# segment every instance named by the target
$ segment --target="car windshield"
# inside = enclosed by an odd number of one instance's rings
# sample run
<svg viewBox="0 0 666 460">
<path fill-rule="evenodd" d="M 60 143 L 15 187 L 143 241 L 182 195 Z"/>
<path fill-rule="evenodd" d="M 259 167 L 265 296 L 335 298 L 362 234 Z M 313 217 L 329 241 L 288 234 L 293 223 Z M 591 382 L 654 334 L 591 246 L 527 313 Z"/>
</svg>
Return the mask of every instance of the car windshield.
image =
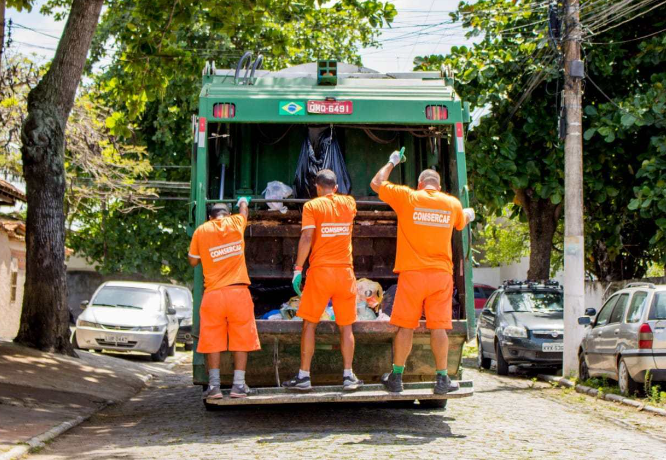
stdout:
<svg viewBox="0 0 666 460">
<path fill-rule="evenodd" d="M 160 310 L 160 296 L 158 292 L 152 290 L 139 288 L 112 286 L 108 286 L 102 288 L 91 302 L 92 306 L 101 306 L 121 308 L 132 308 L 146 310 Z"/>
<path fill-rule="evenodd" d="M 502 311 L 507 312 L 523 312 L 544 313 L 563 312 L 563 297 L 561 292 L 508 292 L 503 295 Z"/>
<path fill-rule="evenodd" d="M 650 319 L 657 320 L 666 320 L 666 292 L 660 292 L 655 294 L 655 298 L 652 311 L 650 314 Z"/>
<path fill-rule="evenodd" d="M 172 305 L 176 308 L 188 308 L 190 305 L 189 292 L 184 289 L 171 288 L 167 288 L 171 301 Z"/>
</svg>

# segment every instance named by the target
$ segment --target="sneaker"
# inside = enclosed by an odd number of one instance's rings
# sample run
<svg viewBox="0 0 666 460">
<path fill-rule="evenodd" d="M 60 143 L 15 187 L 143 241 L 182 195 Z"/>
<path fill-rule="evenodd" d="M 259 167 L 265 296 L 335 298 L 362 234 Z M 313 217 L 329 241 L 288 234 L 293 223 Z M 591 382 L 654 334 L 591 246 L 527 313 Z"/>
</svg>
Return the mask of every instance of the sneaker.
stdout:
<svg viewBox="0 0 666 460">
<path fill-rule="evenodd" d="M 244 398 L 253 393 L 249 386 L 244 383 L 242 384 L 236 384 L 232 385 L 230 392 L 230 398 Z"/>
<path fill-rule="evenodd" d="M 381 381 L 387 391 L 394 393 L 398 393 L 403 391 L 402 374 L 397 374 L 392 372 L 390 373 L 386 373 L 382 376 Z"/>
<path fill-rule="evenodd" d="M 207 390 L 203 392 L 203 399 L 222 399 L 223 395 L 219 386 L 210 387 L 210 385 Z"/>
<path fill-rule="evenodd" d="M 434 387 L 434 394 L 446 394 L 450 392 L 455 392 L 460 388 L 458 383 L 452 382 L 448 375 L 439 375 L 439 373 L 436 377 L 436 383 Z"/>
<path fill-rule="evenodd" d="M 351 376 L 343 376 L 343 391 L 352 391 L 356 390 L 362 386 L 363 386 L 363 381 L 359 379 L 353 372 Z"/>
<path fill-rule="evenodd" d="M 310 377 L 299 378 L 297 374 L 294 378 L 288 381 L 284 381 L 281 386 L 290 390 L 306 391 L 310 391 L 312 389 Z"/>
</svg>

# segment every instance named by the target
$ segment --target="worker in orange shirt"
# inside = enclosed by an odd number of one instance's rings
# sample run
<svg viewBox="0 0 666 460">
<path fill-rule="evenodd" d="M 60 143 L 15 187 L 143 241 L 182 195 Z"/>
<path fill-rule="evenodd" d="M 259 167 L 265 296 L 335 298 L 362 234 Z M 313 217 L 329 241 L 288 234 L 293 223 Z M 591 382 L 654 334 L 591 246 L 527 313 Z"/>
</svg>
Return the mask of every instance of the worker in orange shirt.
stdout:
<svg viewBox="0 0 666 460">
<path fill-rule="evenodd" d="M 227 206 L 221 203 L 214 205 L 209 212 L 209 221 L 198 227 L 193 235 L 188 256 L 189 263 L 193 267 L 201 263 L 203 268 L 204 280 L 204 293 L 200 308 L 200 330 L 197 351 L 206 355 L 209 378 L 209 386 L 203 397 L 210 399 L 221 399 L 223 396 L 220 389 L 220 366 L 221 352 L 228 351 L 233 352 L 234 366 L 233 384 L 229 395 L 233 398 L 244 398 L 251 392 L 245 381 L 245 372 L 249 352 L 261 349 L 254 316 L 254 305 L 248 288 L 250 282 L 246 266 L 244 251 L 245 247 L 244 232 L 247 225 L 249 197 L 240 197 L 237 204 L 240 213 L 231 215 Z"/>
<path fill-rule="evenodd" d="M 301 365 L 298 373 L 293 379 L 283 382 L 283 387 L 293 390 L 307 391 L 311 390 L 310 368 L 315 346 L 315 329 L 329 301 L 332 300 L 335 319 L 340 331 L 340 342 L 343 361 L 343 389 L 349 391 L 358 389 L 364 383 L 353 374 L 352 365 L 355 343 L 351 325 L 356 321 L 356 281 L 353 269 L 352 246 L 353 221 L 356 214 L 356 203 L 352 196 L 335 194 L 338 188 L 336 174 L 330 170 L 322 170 L 317 175 L 315 181 L 318 197 L 305 204 L 302 216 L 302 227 L 292 284 L 297 294 L 301 294 L 300 288 L 303 266 L 309 254 L 309 268 L 305 285 L 297 314 L 303 321 L 301 344 Z"/>
<path fill-rule="evenodd" d="M 417 190 L 391 183 L 387 180 L 394 167 L 405 160 L 404 153 L 395 151 L 391 156 L 388 163 L 378 171 L 371 183 L 371 187 L 383 201 L 389 204 L 397 214 L 398 224 L 396 261 L 394 271 L 399 274 L 398 283 L 390 323 L 399 327 L 394 339 L 392 372 L 383 375 L 381 381 L 389 392 L 399 392 L 403 391 L 402 376 L 406 361 L 411 351 L 414 329 L 418 327 L 420 318 L 425 310 L 426 326 L 431 331 L 431 348 L 435 357 L 436 375 L 435 394 L 444 394 L 458 389 L 458 385 L 453 383 L 447 374 L 448 340 L 446 330 L 452 328 L 452 317 L 453 271 L 451 242 L 453 229 L 461 230 L 476 217 L 472 208 L 463 209 L 458 199 L 441 191 L 441 178 L 435 170 L 425 169 L 419 176 Z"/>
</svg>

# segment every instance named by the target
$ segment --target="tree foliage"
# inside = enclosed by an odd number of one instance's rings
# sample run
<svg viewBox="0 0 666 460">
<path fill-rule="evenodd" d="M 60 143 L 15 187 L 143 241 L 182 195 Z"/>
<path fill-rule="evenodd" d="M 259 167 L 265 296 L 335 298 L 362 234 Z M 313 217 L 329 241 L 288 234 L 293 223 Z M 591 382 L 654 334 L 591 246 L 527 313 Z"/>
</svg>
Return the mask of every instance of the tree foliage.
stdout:
<svg viewBox="0 0 666 460">
<path fill-rule="evenodd" d="M 145 146 L 154 169 L 151 174 L 152 180 L 189 182 L 191 115 L 197 111 L 201 71 L 207 60 L 214 60 L 218 69 L 233 67 L 246 49 L 265 55 L 264 68 L 277 69 L 322 58 L 331 58 L 359 64 L 358 49 L 374 45 L 378 27 L 391 21 L 396 13 L 390 2 L 345 0 L 334 2 L 318 2 L 311 0 L 291 2 L 269 0 L 247 1 L 213 0 L 203 1 L 143 0 L 137 1 L 109 0 L 93 44 L 89 68 L 104 57 L 112 60 L 103 73 L 94 77 L 108 105 L 115 110 L 105 122 L 111 133 L 126 139 L 136 139 Z M 139 271 L 148 276 L 166 276 L 187 282 L 193 274 L 187 263 L 187 205 L 182 202 L 158 201 L 159 211 L 135 210 L 118 218 L 124 207 L 121 202 L 86 212 L 82 217 L 84 238 L 72 237 L 69 244 L 100 265 L 102 271 Z"/>
</svg>

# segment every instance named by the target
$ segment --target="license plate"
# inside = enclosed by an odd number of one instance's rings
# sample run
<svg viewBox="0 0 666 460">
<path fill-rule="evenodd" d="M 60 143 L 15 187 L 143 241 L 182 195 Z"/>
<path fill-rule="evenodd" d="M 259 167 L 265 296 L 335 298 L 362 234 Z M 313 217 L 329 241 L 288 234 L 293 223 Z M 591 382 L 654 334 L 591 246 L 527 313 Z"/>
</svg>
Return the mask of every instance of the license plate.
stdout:
<svg viewBox="0 0 666 460">
<path fill-rule="evenodd" d="M 128 337 L 119 335 L 106 335 L 105 337 L 105 341 L 107 342 L 120 343 L 127 343 L 128 341 Z"/>
<path fill-rule="evenodd" d="M 562 352 L 564 351 L 564 347 L 563 343 L 546 343 L 542 344 L 542 351 L 545 352 Z"/>
<path fill-rule="evenodd" d="M 309 100 L 307 103 L 307 112 L 313 114 L 334 114 L 347 115 L 353 113 L 353 101 L 317 101 Z"/>
</svg>

